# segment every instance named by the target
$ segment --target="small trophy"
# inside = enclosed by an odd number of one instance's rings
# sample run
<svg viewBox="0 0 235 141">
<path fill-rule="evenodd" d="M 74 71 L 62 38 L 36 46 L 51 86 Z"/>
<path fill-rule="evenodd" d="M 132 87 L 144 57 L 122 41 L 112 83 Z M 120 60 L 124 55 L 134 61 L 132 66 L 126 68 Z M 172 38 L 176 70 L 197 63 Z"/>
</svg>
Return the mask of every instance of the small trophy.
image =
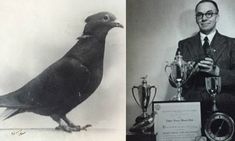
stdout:
<svg viewBox="0 0 235 141">
<path fill-rule="evenodd" d="M 154 113 L 150 115 L 147 112 L 147 110 L 150 105 L 154 99 L 156 95 L 157 89 L 155 86 L 152 86 L 148 85 L 146 80 L 147 76 L 141 78 L 142 80 L 142 84 L 138 86 L 133 86 L 132 89 L 132 94 L 134 99 L 138 105 L 142 110 L 142 114 L 136 118 L 135 123 L 131 128 L 130 131 L 133 132 L 143 133 L 143 134 L 147 133 L 147 130 L 153 126 L 153 120 L 155 115 Z M 137 91 L 137 93 L 135 93 L 135 88 Z M 152 92 L 153 89 L 154 91 L 154 93 L 150 93 Z"/>
<path fill-rule="evenodd" d="M 184 101 L 184 98 L 181 96 L 182 92 L 182 85 L 186 83 L 187 81 L 196 70 L 197 67 L 194 68 L 193 65 L 196 63 L 191 61 L 187 62 L 184 61 L 181 54 L 180 55 L 180 51 L 178 51 L 174 61 L 170 64 L 168 64 L 165 66 L 165 70 L 167 73 L 167 68 L 170 68 L 171 72 L 170 73 L 170 78 L 171 80 L 175 85 L 177 89 L 177 95 L 172 98 L 173 101 Z"/>
<path fill-rule="evenodd" d="M 216 95 L 220 93 L 221 89 L 221 77 L 217 77 L 219 76 L 215 77 L 206 77 L 205 80 L 206 89 L 209 95 L 212 97 L 213 101 L 212 112 L 214 112 L 218 111 L 218 109 L 216 105 Z"/>
</svg>

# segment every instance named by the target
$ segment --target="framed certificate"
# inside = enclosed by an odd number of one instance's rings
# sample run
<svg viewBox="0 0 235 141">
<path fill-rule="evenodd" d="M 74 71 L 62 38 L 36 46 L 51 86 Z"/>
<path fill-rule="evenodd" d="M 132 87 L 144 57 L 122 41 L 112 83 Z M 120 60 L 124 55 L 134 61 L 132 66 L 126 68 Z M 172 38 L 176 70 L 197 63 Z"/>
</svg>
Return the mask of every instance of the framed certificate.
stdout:
<svg viewBox="0 0 235 141">
<path fill-rule="evenodd" d="M 196 137 L 201 136 L 201 117 L 200 106 L 200 102 L 153 102 L 153 112 L 157 112 L 156 113 L 154 124 L 154 134 L 156 134 L 157 141 L 194 141 Z"/>
</svg>

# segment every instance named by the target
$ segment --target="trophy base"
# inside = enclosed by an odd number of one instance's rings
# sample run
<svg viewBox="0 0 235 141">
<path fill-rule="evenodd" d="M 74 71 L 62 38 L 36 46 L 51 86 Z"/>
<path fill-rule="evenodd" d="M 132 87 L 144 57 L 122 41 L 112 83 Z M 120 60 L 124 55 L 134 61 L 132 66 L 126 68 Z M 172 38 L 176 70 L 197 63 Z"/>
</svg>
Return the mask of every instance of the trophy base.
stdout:
<svg viewBox="0 0 235 141">
<path fill-rule="evenodd" d="M 143 114 L 139 116 L 135 119 L 136 124 L 141 122 L 150 117 L 150 115 L 146 114 L 145 115 Z"/>
<path fill-rule="evenodd" d="M 173 96 L 170 100 L 171 101 L 185 101 L 184 97 L 180 96 L 181 97 L 177 96 Z"/>
<path fill-rule="evenodd" d="M 129 131 L 132 132 L 140 134 L 152 134 L 153 132 L 153 123 L 154 125 L 153 121 L 151 122 L 149 122 L 149 118 L 151 118 L 151 116 L 150 115 L 146 115 L 146 116 L 145 118 L 142 114 L 141 116 L 138 116 L 135 121 L 135 124 L 131 127 Z"/>
</svg>

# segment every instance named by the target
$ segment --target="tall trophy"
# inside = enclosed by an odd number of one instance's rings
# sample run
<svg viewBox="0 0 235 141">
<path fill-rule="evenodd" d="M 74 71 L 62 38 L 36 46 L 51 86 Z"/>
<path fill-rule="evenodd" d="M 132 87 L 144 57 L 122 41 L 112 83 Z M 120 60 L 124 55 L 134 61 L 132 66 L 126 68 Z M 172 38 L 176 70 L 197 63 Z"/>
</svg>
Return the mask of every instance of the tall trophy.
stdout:
<svg viewBox="0 0 235 141">
<path fill-rule="evenodd" d="M 187 62 L 184 61 L 181 54 L 180 55 L 180 51 L 178 51 L 176 56 L 175 57 L 174 61 L 171 63 L 166 65 L 165 67 L 165 71 L 167 72 L 167 68 L 170 68 L 170 80 L 173 82 L 177 89 L 177 95 L 176 95 L 170 100 L 177 101 L 184 101 L 184 99 L 181 94 L 182 94 L 182 85 L 185 84 L 190 77 L 196 70 L 197 67 L 193 67 L 195 63 L 191 61 Z"/>
<path fill-rule="evenodd" d="M 148 132 L 147 130 L 153 126 L 153 121 L 155 114 L 156 113 L 152 113 L 150 116 L 147 112 L 148 108 L 151 104 L 155 97 L 156 96 L 157 88 L 154 86 L 149 85 L 146 80 L 147 76 L 143 77 L 141 77 L 143 83 L 138 86 L 133 86 L 132 89 L 132 94 L 134 99 L 137 104 L 141 109 L 142 110 L 142 114 L 136 118 L 135 123 L 130 129 L 131 132 L 143 133 L 144 134 Z"/>
</svg>

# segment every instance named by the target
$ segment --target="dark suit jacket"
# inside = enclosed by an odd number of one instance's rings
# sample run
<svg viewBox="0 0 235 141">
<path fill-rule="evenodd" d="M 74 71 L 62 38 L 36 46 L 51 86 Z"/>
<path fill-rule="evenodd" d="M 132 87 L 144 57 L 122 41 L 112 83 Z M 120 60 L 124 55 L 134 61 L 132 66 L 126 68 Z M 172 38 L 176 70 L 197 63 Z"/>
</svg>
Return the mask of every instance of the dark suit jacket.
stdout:
<svg viewBox="0 0 235 141">
<path fill-rule="evenodd" d="M 213 58 L 216 64 L 220 69 L 221 83 L 222 85 L 221 92 L 222 93 L 217 96 L 218 102 L 219 105 L 223 105 L 226 109 L 226 105 L 231 107 L 231 103 L 235 105 L 235 39 L 220 34 L 217 31 L 211 43 L 211 47 L 215 49 L 214 57 Z M 178 50 L 180 50 L 184 60 L 187 61 L 194 61 L 198 62 L 206 57 L 204 51 L 202 47 L 200 37 L 200 33 L 196 34 L 196 35 L 178 42 Z M 187 100 L 195 100 L 206 101 L 210 98 L 206 91 L 205 86 L 205 76 L 203 73 L 199 72 L 194 75 L 191 78 L 188 82 L 183 88 L 183 92 L 182 94 L 185 98 Z"/>
</svg>

